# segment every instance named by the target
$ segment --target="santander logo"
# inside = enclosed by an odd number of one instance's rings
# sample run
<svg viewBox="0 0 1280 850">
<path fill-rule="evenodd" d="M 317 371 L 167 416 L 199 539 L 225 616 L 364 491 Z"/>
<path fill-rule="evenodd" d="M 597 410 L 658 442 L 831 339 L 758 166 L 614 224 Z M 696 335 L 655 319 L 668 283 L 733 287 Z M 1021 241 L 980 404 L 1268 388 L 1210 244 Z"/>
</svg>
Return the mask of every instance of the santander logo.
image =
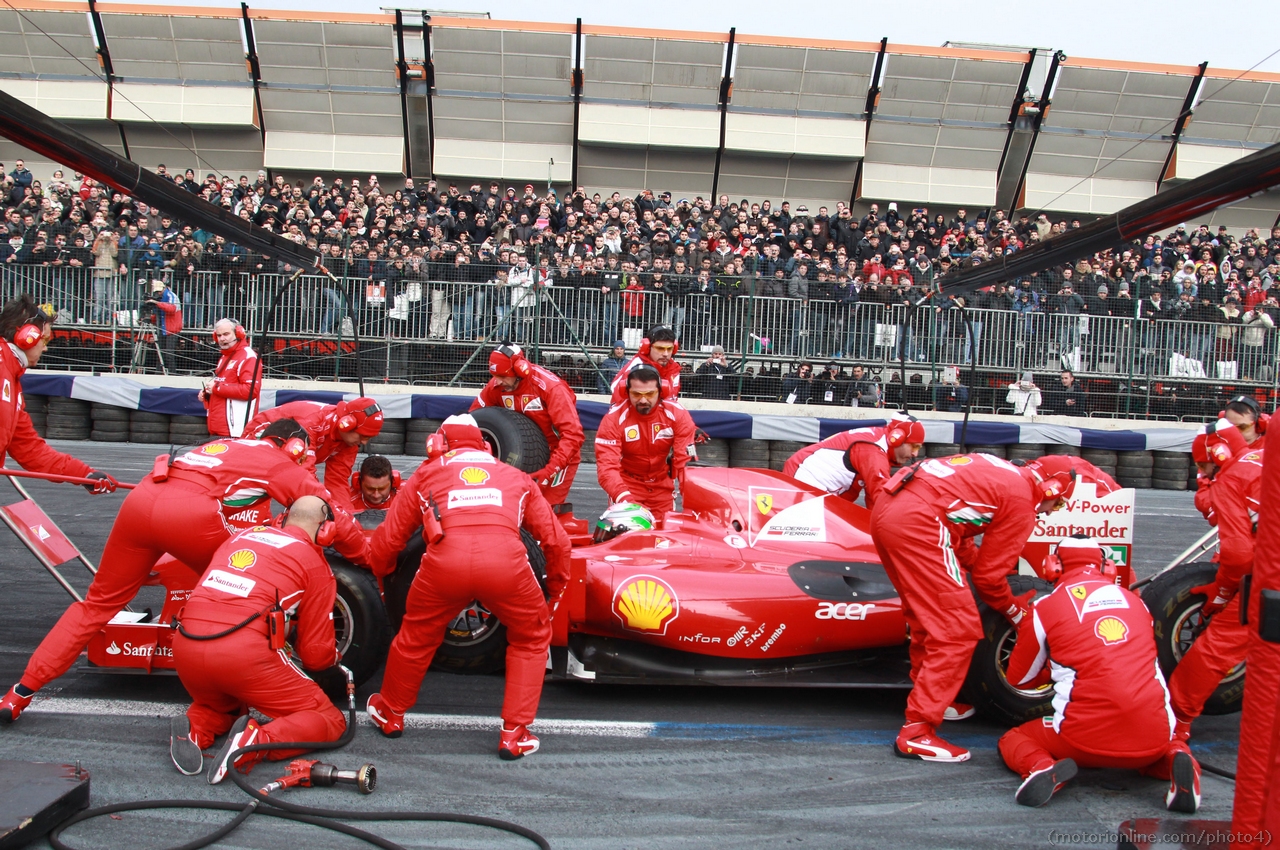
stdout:
<svg viewBox="0 0 1280 850">
<path fill-rule="evenodd" d="M 106 648 L 105 652 L 109 655 L 119 655 L 122 651 L 118 645 L 114 641 Z"/>
</svg>

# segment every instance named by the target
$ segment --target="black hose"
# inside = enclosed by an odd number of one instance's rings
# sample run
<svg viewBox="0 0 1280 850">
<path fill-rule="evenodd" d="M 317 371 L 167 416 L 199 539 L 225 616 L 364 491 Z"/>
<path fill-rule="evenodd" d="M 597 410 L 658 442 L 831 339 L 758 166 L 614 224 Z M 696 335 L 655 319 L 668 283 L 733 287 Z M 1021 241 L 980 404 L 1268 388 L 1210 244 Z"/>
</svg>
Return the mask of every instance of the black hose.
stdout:
<svg viewBox="0 0 1280 850">
<path fill-rule="evenodd" d="M 1236 781 L 1236 773 L 1210 764 L 1203 761 L 1198 761 L 1202 770 L 1227 779 L 1232 781 Z"/>
</svg>

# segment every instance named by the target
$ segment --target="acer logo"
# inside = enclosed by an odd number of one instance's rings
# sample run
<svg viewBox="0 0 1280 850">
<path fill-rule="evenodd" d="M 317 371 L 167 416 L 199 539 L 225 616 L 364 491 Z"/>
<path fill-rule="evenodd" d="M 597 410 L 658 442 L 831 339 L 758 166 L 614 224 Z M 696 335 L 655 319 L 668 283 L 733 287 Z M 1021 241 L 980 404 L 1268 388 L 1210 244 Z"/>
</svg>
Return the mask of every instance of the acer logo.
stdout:
<svg viewBox="0 0 1280 850">
<path fill-rule="evenodd" d="M 829 619 L 863 621 L 876 606 L 872 603 L 836 603 L 824 602 L 819 604 L 815 614 L 816 619 Z"/>
</svg>

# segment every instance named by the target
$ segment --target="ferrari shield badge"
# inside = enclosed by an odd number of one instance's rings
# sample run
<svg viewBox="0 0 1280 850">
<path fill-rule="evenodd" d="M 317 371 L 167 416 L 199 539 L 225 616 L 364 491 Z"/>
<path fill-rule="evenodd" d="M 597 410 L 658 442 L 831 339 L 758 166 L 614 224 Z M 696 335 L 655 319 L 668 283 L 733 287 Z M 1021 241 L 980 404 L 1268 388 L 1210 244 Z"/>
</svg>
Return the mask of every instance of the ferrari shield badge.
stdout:
<svg viewBox="0 0 1280 850">
<path fill-rule="evenodd" d="M 625 580 L 615 592 L 612 609 L 627 630 L 663 635 L 667 627 L 679 614 L 679 601 L 673 589 L 665 582 L 653 576 L 637 575 Z"/>
<path fill-rule="evenodd" d="M 773 507 L 773 498 L 772 494 L 766 493 L 761 493 L 756 495 L 754 501 L 756 506 L 760 513 L 765 515 L 769 514 Z"/>
</svg>

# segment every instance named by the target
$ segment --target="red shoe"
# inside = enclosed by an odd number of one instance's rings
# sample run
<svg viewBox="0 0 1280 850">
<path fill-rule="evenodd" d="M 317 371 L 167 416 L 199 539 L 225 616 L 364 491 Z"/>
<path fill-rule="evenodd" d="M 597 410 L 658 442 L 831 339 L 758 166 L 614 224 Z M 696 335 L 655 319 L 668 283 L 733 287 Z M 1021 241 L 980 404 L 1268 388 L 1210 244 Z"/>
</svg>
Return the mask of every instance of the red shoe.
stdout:
<svg viewBox="0 0 1280 850">
<path fill-rule="evenodd" d="M 1078 767 L 1072 759 L 1067 758 L 1046 765 L 1033 771 L 1022 783 L 1015 794 L 1015 800 L 1020 805 L 1031 807 L 1038 807 L 1046 804 L 1057 791 L 1068 781 L 1077 775 Z"/>
<path fill-rule="evenodd" d="M 958 721 L 968 719 L 972 717 L 976 714 L 976 709 L 971 705 L 959 702 L 954 702 L 947 707 L 944 713 L 943 721 Z"/>
<path fill-rule="evenodd" d="M 369 697 L 366 708 L 367 714 L 383 735 L 389 738 L 398 738 L 402 736 L 404 729 L 404 714 L 390 709 L 386 704 L 380 693 L 374 693 Z"/>
<path fill-rule="evenodd" d="M 1176 720 L 1173 740 L 1184 742 L 1188 741 L 1191 733 L 1191 725 L 1190 721 Z"/>
<path fill-rule="evenodd" d="M 904 724 L 894 744 L 894 754 L 898 757 L 950 763 L 964 762 L 970 758 L 970 751 L 952 744 L 941 738 L 929 724 L 922 722 Z"/>
<path fill-rule="evenodd" d="M 270 739 L 258 722 L 249 716 L 245 715 L 239 718 L 231 729 L 222 747 L 214 758 L 207 776 L 208 784 L 218 784 L 224 779 L 231 766 L 231 755 L 238 749 L 257 744 L 269 743 Z M 267 751 L 256 751 L 238 756 L 234 762 L 235 769 L 242 773 L 249 773 L 256 764 L 266 758 Z"/>
<path fill-rule="evenodd" d="M 519 759 L 538 750 L 540 745 L 539 739 L 535 736 L 523 725 L 518 725 L 513 728 L 507 728 L 505 722 L 502 731 L 499 749 L 499 758 L 510 761 Z"/>
<path fill-rule="evenodd" d="M 0 702 L 0 722 L 10 724 L 19 717 L 22 712 L 29 706 L 34 695 L 30 696 L 21 696 L 16 691 L 16 686 L 10 688 Z"/>
<path fill-rule="evenodd" d="M 1170 788 L 1166 795 L 1166 806 L 1169 811 L 1192 814 L 1197 811 L 1201 801 L 1201 790 L 1200 786 L 1201 770 L 1200 765 L 1189 752 L 1181 751 L 1174 754 L 1171 771 L 1172 778 Z"/>
</svg>

